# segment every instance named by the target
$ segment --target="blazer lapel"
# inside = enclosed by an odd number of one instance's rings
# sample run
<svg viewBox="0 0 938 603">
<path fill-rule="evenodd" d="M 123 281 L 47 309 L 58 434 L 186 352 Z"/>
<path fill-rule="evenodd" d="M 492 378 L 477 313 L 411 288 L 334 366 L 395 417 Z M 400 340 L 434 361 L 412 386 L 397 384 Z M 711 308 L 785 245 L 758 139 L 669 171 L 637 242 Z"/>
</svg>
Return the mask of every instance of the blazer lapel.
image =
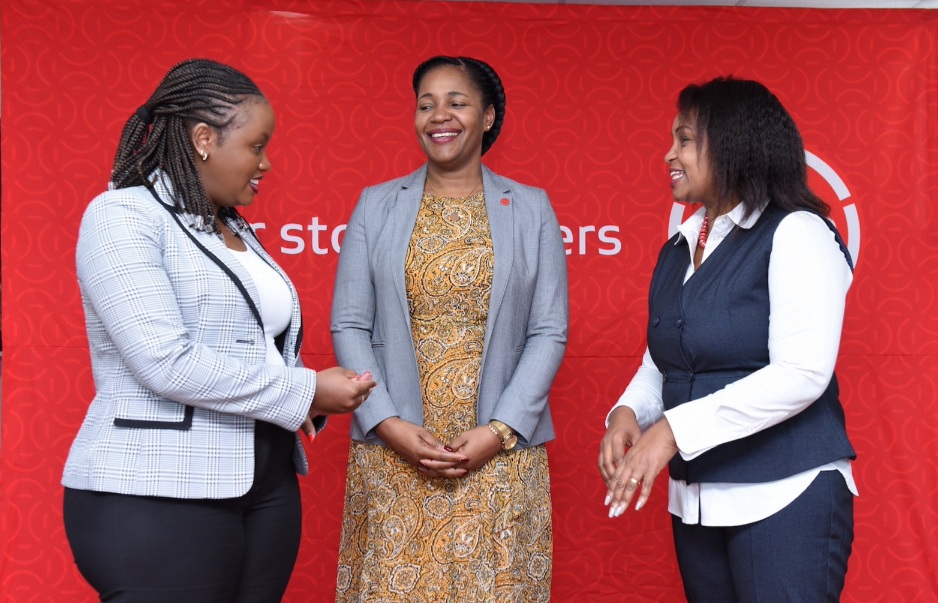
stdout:
<svg viewBox="0 0 938 603">
<path fill-rule="evenodd" d="M 512 268 L 514 245 L 513 225 L 514 199 L 507 183 L 483 165 L 483 187 L 495 262 L 492 290 L 483 349 L 483 364 L 495 317 L 506 293 Z M 381 231 L 392 244 L 388 246 L 390 275 L 392 274 L 402 310 L 409 321 L 410 313 L 407 301 L 404 268 L 409 241 L 413 233 L 422 198 L 426 176 L 426 163 L 421 168 L 406 178 L 388 207 L 387 220 Z"/>
<path fill-rule="evenodd" d="M 151 185 L 147 187 L 157 202 L 163 205 L 166 210 L 172 215 L 173 219 L 197 248 L 220 268 L 234 283 L 244 297 L 260 327 L 264 327 L 258 310 L 260 303 L 259 296 L 254 283 L 240 261 L 233 257 L 221 237 L 195 228 L 193 222 L 196 218 L 190 214 L 176 211 L 174 204 L 165 201 L 172 198 L 168 183 L 157 173 L 151 181 Z"/>
<path fill-rule="evenodd" d="M 229 222 L 229 227 L 239 233 L 243 241 L 257 253 L 286 283 L 291 294 L 291 317 L 283 347 L 283 352 L 286 360 L 291 363 L 293 359 L 288 354 L 298 355 L 301 342 L 299 330 L 302 323 L 302 317 L 298 294 L 291 280 L 283 270 L 273 259 L 262 245 L 254 232 Z M 257 295 L 256 288 L 252 285 L 247 288 L 253 297 Z"/>
<path fill-rule="evenodd" d="M 483 348 L 482 366 L 484 366 L 486 352 L 489 348 L 489 342 L 494 321 L 506 292 L 512 268 L 514 246 L 513 223 L 514 201 L 510 188 L 500 177 L 483 165 L 483 184 L 486 208 L 495 259 L 492 289 Z"/>
<path fill-rule="evenodd" d="M 224 243 L 223 239 L 219 236 L 202 231 L 189 230 L 205 248 L 229 268 L 237 280 L 248 294 L 255 308 L 260 308 L 260 299 L 254 282 L 241 262 L 236 259 Z M 237 226 L 229 226 L 233 229 L 237 232 Z"/>
<path fill-rule="evenodd" d="M 383 228 L 390 242 L 390 273 L 393 277 L 399 300 L 404 314 L 409 320 L 410 312 L 407 301 L 406 288 L 404 273 L 408 243 L 412 237 L 421 203 L 426 175 L 426 163 L 404 180 L 388 208 L 387 221 Z"/>
</svg>

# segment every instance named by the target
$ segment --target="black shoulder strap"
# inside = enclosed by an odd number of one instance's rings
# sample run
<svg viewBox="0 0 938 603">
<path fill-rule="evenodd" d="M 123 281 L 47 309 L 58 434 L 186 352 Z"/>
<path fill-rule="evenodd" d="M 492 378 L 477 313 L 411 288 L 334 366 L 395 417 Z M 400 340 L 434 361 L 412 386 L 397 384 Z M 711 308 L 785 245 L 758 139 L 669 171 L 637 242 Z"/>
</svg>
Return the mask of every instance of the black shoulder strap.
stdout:
<svg viewBox="0 0 938 603">
<path fill-rule="evenodd" d="M 834 235 L 835 239 L 841 250 L 852 272 L 854 269 L 853 260 L 849 251 L 838 230 L 831 220 L 818 214 Z"/>
<path fill-rule="evenodd" d="M 178 216 L 176 208 L 168 205 L 163 202 L 152 187 L 148 182 L 147 188 L 160 206 L 167 210 L 181 229 L 199 249 L 221 269 L 231 279 L 246 301 L 250 308 L 251 312 L 262 332 L 264 332 L 264 326 L 258 309 L 243 284 L 237 276 L 228 266 L 209 250 L 183 225 Z"/>
</svg>

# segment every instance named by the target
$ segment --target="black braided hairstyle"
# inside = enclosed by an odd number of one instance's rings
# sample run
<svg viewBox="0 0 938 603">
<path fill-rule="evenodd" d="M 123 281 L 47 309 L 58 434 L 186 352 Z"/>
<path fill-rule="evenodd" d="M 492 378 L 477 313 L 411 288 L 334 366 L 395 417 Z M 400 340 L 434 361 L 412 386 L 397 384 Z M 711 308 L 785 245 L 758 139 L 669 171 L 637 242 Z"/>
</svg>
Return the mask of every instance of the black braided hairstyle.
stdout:
<svg viewBox="0 0 938 603">
<path fill-rule="evenodd" d="M 190 129 L 202 121 L 218 132 L 219 139 L 223 141 L 226 128 L 230 126 L 236 117 L 236 107 L 251 97 L 265 98 L 257 85 L 243 73 L 229 66 L 208 59 L 191 59 L 178 64 L 170 69 L 146 103 L 130 116 L 123 129 L 112 172 L 113 186 L 118 189 L 148 184 L 148 179 L 155 170 L 161 170 L 172 186 L 174 206 L 189 214 L 201 217 L 201 229 L 216 233 L 220 232 L 214 216 L 214 206 L 208 198 L 196 167 L 194 149 L 190 139 Z"/>
<path fill-rule="evenodd" d="M 491 148 L 499 134 L 505 117 L 506 97 L 503 85 L 499 77 L 492 67 L 480 60 L 468 57 L 435 56 L 420 64 L 415 70 L 412 82 L 415 95 L 419 93 L 420 84 L 427 73 L 439 67 L 450 66 L 458 68 L 462 70 L 482 96 L 484 109 L 493 106 L 495 115 L 494 121 L 490 129 L 483 134 L 481 155 L 483 155 Z"/>
<path fill-rule="evenodd" d="M 731 77 L 718 77 L 705 83 L 688 85 L 680 92 L 677 103 L 678 113 L 696 128 L 698 148 L 705 145 L 711 171 L 714 175 L 717 195 L 722 200 L 740 198 L 747 216 L 767 200 L 788 211 L 807 209 L 823 216 L 829 216 L 830 207 L 811 191 L 807 182 L 807 170 L 803 140 L 793 119 L 775 95 L 759 82 Z"/>
</svg>

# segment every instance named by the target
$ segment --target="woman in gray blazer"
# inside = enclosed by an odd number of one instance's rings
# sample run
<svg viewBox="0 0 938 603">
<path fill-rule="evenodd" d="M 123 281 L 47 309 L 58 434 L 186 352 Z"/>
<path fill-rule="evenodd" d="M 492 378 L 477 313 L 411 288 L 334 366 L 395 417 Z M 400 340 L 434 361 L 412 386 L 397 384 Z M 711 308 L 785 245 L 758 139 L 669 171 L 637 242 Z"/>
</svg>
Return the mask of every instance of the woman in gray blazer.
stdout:
<svg viewBox="0 0 938 603">
<path fill-rule="evenodd" d="M 256 85 L 242 73 L 210 60 L 190 60 L 171 68 L 151 97 L 126 122 L 114 164 L 110 189 L 93 200 L 83 216 L 77 250 L 77 273 L 84 307 L 96 393 L 68 457 L 63 478 L 65 530 L 79 570 L 105 601 L 279 601 L 291 574 L 300 542 L 301 512 L 296 473 L 307 474 L 308 466 L 297 430 L 313 435 L 327 414 L 351 411 L 364 401 L 374 381 L 339 367 L 317 372 L 301 367 L 299 356 L 302 331 L 298 294 L 286 275 L 267 254 L 236 209 L 252 203 L 270 166 L 266 150 L 274 129 L 274 112 Z"/>
<path fill-rule="evenodd" d="M 354 413 L 336 601 L 548 601 L 550 592 L 552 542 L 548 463 L 543 444 L 554 437 L 547 396 L 564 352 L 568 322 L 566 260 L 558 223 L 545 192 L 499 176 L 483 166 L 480 159 L 496 139 L 504 118 L 505 94 L 498 76 L 486 63 L 471 58 L 435 57 L 418 66 L 412 81 L 417 101 L 414 127 L 429 161 L 412 175 L 365 189 L 350 219 L 340 256 L 332 315 L 333 346 L 341 364 L 374 374 L 378 386 Z"/>
</svg>

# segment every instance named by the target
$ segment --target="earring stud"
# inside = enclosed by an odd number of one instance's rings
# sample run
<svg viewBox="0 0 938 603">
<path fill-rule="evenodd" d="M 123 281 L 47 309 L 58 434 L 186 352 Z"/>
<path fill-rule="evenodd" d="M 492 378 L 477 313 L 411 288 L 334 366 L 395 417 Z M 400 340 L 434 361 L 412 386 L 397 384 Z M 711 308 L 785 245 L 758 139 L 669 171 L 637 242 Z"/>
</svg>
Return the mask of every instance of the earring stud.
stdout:
<svg viewBox="0 0 938 603">
<path fill-rule="evenodd" d="M 199 154 L 202 160 L 205 161 L 208 159 L 208 153 L 203 149 L 199 149 Z"/>
</svg>

